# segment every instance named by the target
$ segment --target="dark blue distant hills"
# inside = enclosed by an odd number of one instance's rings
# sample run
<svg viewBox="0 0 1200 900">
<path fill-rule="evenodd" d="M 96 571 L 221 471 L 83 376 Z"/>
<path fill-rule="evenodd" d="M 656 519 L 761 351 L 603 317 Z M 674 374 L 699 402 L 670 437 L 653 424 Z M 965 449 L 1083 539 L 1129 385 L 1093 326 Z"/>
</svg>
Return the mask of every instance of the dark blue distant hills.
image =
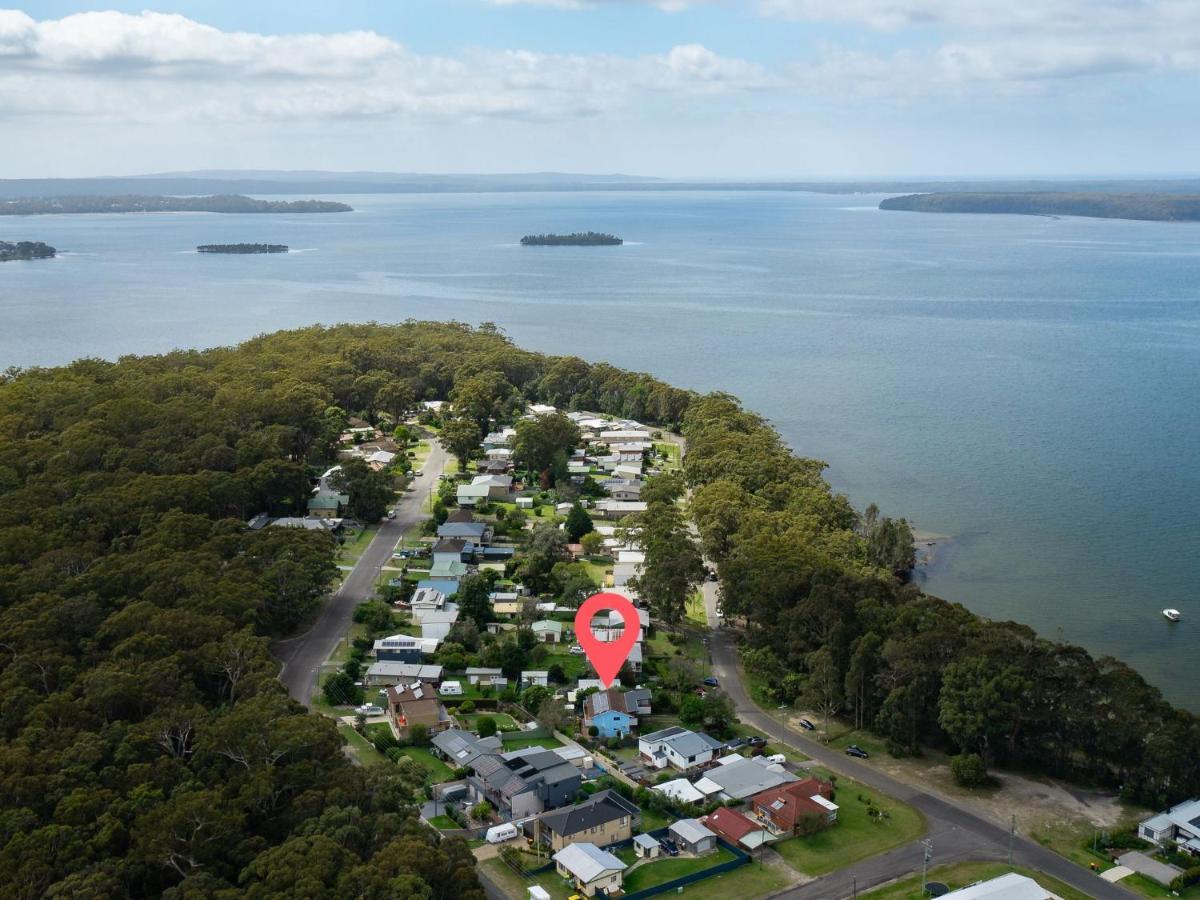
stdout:
<svg viewBox="0 0 1200 900">
<path fill-rule="evenodd" d="M 299 194 L 534 192 L 563 191 L 800 191 L 825 193 L 1040 192 L 1137 193 L 1200 194 L 1200 178 L 1151 179 L 1142 177 L 1082 180 L 1061 179 L 971 180 L 906 179 L 822 180 L 708 180 L 669 179 L 622 174 L 590 174 L 547 172 L 500 174 L 442 174 L 251 170 L 209 170 L 114 177 L 0 180 L 0 198 L 57 197 L 74 196 L 244 194 L 256 195 Z"/>
</svg>

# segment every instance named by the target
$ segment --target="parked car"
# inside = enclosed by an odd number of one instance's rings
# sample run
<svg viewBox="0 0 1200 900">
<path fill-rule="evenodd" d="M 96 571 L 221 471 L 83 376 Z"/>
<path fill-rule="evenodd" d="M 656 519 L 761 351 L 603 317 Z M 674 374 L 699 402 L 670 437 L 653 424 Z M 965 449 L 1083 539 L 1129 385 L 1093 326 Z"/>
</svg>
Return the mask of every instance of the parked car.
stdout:
<svg viewBox="0 0 1200 900">
<path fill-rule="evenodd" d="M 357 707 L 356 706 L 355 713 L 367 716 L 372 716 L 383 715 L 385 711 L 381 706 L 369 704 Z"/>
<path fill-rule="evenodd" d="M 396 515 L 396 509 L 392 509 L 387 512 L 387 519 L 395 519 Z"/>
<path fill-rule="evenodd" d="M 815 725 L 809 720 L 805 718 L 801 718 L 799 721 L 799 724 L 802 729 L 809 731 L 815 731 Z"/>
<path fill-rule="evenodd" d="M 765 747 L 767 743 L 767 738 L 760 736 L 753 736 L 748 739 L 747 744 L 751 747 Z"/>
<path fill-rule="evenodd" d="M 584 652 L 581 646 L 577 644 L 574 644 L 569 647 L 568 652 L 574 655 L 582 655 Z"/>
<path fill-rule="evenodd" d="M 714 677 L 708 677 L 703 680 L 703 684 L 710 687 L 718 687 L 720 682 Z"/>
<path fill-rule="evenodd" d="M 869 753 L 857 745 L 851 745 L 845 748 L 845 754 L 852 757 L 863 759 L 869 758 Z"/>
<path fill-rule="evenodd" d="M 739 737 L 726 742 L 723 749 L 730 750 L 735 750 L 747 744 L 744 738 Z"/>
</svg>

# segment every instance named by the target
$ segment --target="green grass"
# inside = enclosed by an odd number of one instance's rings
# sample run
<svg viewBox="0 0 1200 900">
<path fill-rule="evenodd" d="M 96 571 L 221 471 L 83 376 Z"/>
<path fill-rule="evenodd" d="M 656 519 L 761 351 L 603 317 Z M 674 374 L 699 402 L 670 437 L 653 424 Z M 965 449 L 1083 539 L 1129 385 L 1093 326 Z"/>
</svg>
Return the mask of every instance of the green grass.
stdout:
<svg viewBox="0 0 1200 900">
<path fill-rule="evenodd" d="M 480 863 L 480 867 L 503 892 L 506 896 L 515 900 L 528 900 L 528 886 L 536 884 L 544 888 L 550 895 L 553 900 L 565 900 L 575 893 L 574 889 L 569 885 L 553 869 L 542 873 L 531 879 L 522 878 L 497 857 Z"/>
<path fill-rule="evenodd" d="M 629 893 L 656 886 L 724 863 L 736 858 L 732 851 L 719 846 L 716 852 L 698 858 L 688 857 L 666 858 L 640 866 L 628 875 L 624 880 L 624 890 Z"/>
<path fill-rule="evenodd" d="M 708 625 L 707 614 L 702 591 L 696 591 L 694 595 L 687 601 L 685 615 L 686 621 L 702 629 L 707 629 Z"/>
<path fill-rule="evenodd" d="M 427 749 L 414 747 L 405 747 L 400 749 L 403 756 L 407 756 L 426 770 L 429 774 L 427 781 L 431 783 L 439 783 L 452 780 L 453 772 L 444 762 L 437 758 Z"/>
<path fill-rule="evenodd" d="M 729 872 L 718 874 L 685 887 L 678 893 L 690 900 L 728 900 L 733 897 L 739 900 L 755 900 L 775 894 L 795 880 L 782 866 L 769 866 L 751 862 Z M 675 891 L 661 896 L 676 896 Z"/>
<path fill-rule="evenodd" d="M 787 839 L 772 846 L 795 869 L 809 875 L 823 875 L 918 838 L 927 830 L 925 820 L 917 810 L 845 777 L 838 777 L 835 801 L 840 807 L 836 824 L 813 835 Z M 887 819 L 872 818 L 867 814 L 868 804 L 859 800 L 860 796 L 888 813 Z M 814 769 L 814 773 L 829 779 L 831 773 Z"/>
<path fill-rule="evenodd" d="M 439 829 L 450 830 L 455 830 L 459 828 L 458 824 L 445 815 L 438 815 L 428 819 L 430 824 Z"/>
<path fill-rule="evenodd" d="M 539 746 L 549 749 L 558 748 L 564 746 L 560 741 L 553 737 L 530 737 L 528 738 L 520 738 L 513 740 L 503 740 L 503 750 L 506 752 L 511 750 L 522 749 L 534 746 Z"/>
<path fill-rule="evenodd" d="M 372 525 L 355 531 L 339 548 L 336 561 L 341 564 L 355 564 L 370 544 L 375 534 L 378 530 L 378 526 Z"/>
<path fill-rule="evenodd" d="M 373 766 L 389 762 L 386 757 L 379 753 L 370 742 L 365 739 L 350 726 L 343 724 L 339 724 L 336 729 L 343 736 L 361 764 L 365 766 Z"/>
<path fill-rule="evenodd" d="M 489 717 L 495 720 L 498 727 L 501 731 L 516 731 L 519 726 L 512 716 L 506 713 L 489 711 L 483 711 L 470 714 L 455 714 L 455 718 L 464 728 L 474 731 L 480 718 Z"/>
<path fill-rule="evenodd" d="M 606 582 L 606 576 L 611 573 L 613 566 L 611 562 L 606 564 L 594 561 L 594 559 L 589 557 L 580 558 L 579 564 L 585 568 L 588 575 L 597 585 L 604 586 Z"/>
<path fill-rule="evenodd" d="M 1087 895 L 1054 878 L 1035 871 L 1002 863 L 967 862 L 933 868 L 928 874 L 929 880 L 947 884 L 953 891 L 979 881 L 992 879 L 1009 872 L 1015 872 L 1034 879 L 1044 888 L 1066 900 L 1089 900 Z M 865 900 L 922 900 L 921 877 L 918 873 L 888 886 L 860 895 Z"/>
<path fill-rule="evenodd" d="M 641 830 L 644 832 L 648 832 L 668 826 L 671 822 L 676 821 L 674 817 L 658 811 L 652 810 L 643 810 Z"/>
</svg>

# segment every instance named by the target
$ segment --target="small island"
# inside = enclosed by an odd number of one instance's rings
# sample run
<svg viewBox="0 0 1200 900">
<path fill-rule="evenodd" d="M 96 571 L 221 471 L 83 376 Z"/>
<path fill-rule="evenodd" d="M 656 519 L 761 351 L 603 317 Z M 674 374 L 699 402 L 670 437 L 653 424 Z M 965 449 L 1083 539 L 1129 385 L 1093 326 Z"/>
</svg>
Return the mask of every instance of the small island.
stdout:
<svg viewBox="0 0 1200 900">
<path fill-rule="evenodd" d="M 893 210 L 940 213 L 977 213 L 1091 217 L 1154 221 L 1200 221 L 1200 195 L 1153 193 L 1047 192 L 939 192 L 885 198 L 879 205 L 880 210 Z"/>
<path fill-rule="evenodd" d="M 280 244 L 242 243 L 235 244 L 209 244 L 196 246 L 197 252 L 202 253 L 247 254 L 280 253 L 289 253 L 289 246 Z"/>
<path fill-rule="evenodd" d="M 186 196 L 160 196 L 123 195 L 119 196 L 77 196 L 0 199 L 0 215 L 85 214 L 109 213 L 168 212 L 262 213 L 325 213 L 354 211 L 352 207 L 342 202 L 318 200 L 278 201 L 257 199 L 241 195 Z"/>
<path fill-rule="evenodd" d="M 57 252 L 55 248 L 44 243 L 27 241 L 13 242 L 0 241 L 0 262 L 20 260 L 28 260 L 54 258 Z"/>
<path fill-rule="evenodd" d="M 589 231 L 562 235 L 556 234 L 525 235 L 520 242 L 522 246 L 610 246 L 623 244 L 623 240 L 613 235 Z"/>
</svg>

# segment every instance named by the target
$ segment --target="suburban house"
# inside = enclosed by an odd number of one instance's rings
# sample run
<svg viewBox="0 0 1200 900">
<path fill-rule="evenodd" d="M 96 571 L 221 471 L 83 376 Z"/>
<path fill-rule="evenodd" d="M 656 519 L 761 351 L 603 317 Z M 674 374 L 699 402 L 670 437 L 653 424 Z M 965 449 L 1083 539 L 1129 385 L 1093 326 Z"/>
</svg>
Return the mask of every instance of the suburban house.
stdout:
<svg viewBox="0 0 1200 900">
<path fill-rule="evenodd" d="M 308 500 L 307 511 L 308 516 L 320 518 L 339 518 L 342 511 L 349 502 L 349 496 L 345 494 L 331 493 L 323 491 L 319 491 Z"/>
<path fill-rule="evenodd" d="M 423 639 L 429 639 L 444 640 L 460 614 L 456 604 L 447 603 L 444 609 L 412 609 L 412 620 L 421 626 Z"/>
<path fill-rule="evenodd" d="M 469 485 L 460 485 L 457 490 L 457 495 L 460 505 L 467 506 L 476 505 L 479 501 L 494 500 L 508 500 L 512 493 L 513 478 L 509 475 L 491 474 L 476 475 Z"/>
<path fill-rule="evenodd" d="M 634 828 L 640 819 L 640 809 L 615 791 L 603 789 L 582 803 L 545 813 L 533 822 L 534 836 L 556 851 L 570 844 L 582 841 L 602 847 L 630 839 Z"/>
<path fill-rule="evenodd" d="M 364 684 L 368 686 L 384 686 L 417 681 L 435 688 L 440 683 L 443 675 L 443 667 L 440 665 L 403 662 L 379 661 L 372 664 L 367 670 L 364 677 Z"/>
<path fill-rule="evenodd" d="M 1041 886 L 1033 879 L 1016 873 L 1009 873 L 986 881 L 982 881 L 942 895 L 943 900 L 1060 900 L 1057 896 Z"/>
<path fill-rule="evenodd" d="M 434 688 L 430 685 L 418 681 L 410 684 L 398 686 L 389 686 L 386 690 L 388 710 L 397 731 L 401 737 L 407 737 L 413 725 L 424 725 L 431 735 L 445 730 L 451 726 L 451 721 Z"/>
<path fill-rule="evenodd" d="M 470 558 L 464 552 L 468 546 L 468 542 L 460 538 L 442 538 L 435 543 L 431 550 L 431 561 L 433 565 L 449 562 L 467 562 Z"/>
<path fill-rule="evenodd" d="M 832 795 L 832 784 L 817 778 L 809 778 L 789 783 L 758 793 L 751 798 L 750 807 L 755 817 L 775 835 L 787 835 L 808 834 L 832 825 L 837 821 L 838 806 L 829 799 Z"/>
<path fill-rule="evenodd" d="M 497 448 L 508 447 L 516 433 L 514 428 L 508 427 L 498 432 L 493 432 L 485 435 L 482 442 L 482 446 L 485 451 L 489 451 Z"/>
<path fill-rule="evenodd" d="M 456 499 L 460 507 L 472 507 L 486 501 L 489 497 L 490 489 L 486 483 L 474 483 L 458 485 L 456 492 Z M 477 476 L 485 478 L 489 476 Z"/>
<path fill-rule="evenodd" d="M 761 823 L 744 815 L 731 807 L 720 807 L 701 819 L 707 828 L 732 845 L 752 851 L 777 837 Z"/>
<path fill-rule="evenodd" d="M 651 693 L 648 689 L 634 690 L 623 692 L 616 688 L 592 694 L 585 698 L 584 703 L 582 724 L 585 729 L 595 726 L 598 730 L 598 735 L 602 737 L 620 737 L 632 733 L 637 727 L 639 715 L 648 715 L 651 711 L 650 701 Z"/>
<path fill-rule="evenodd" d="M 523 608 L 525 596 L 517 590 L 507 590 L 505 591 L 495 591 L 488 595 L 495 615 L 519 615 Z"/>
<path fill-rule="evenodd" d="M 1200 799 L 1192 799 L 1171 808 L 1140 823 L 1138 827 L 1138 836 L 1159 845 L 1174 844 L 1196 854 L 1200 854 Z"/>
<path fill-rule="evenodd" d="M 476 800 L 487 800 L 500 812 L 515 819 L 534 815 L 548 809 L 554 809 L 570 804 L 582 785 L 581 770 L 552 751 L 539 748 L 476 757 L 470 764 L 473 774 L 467 779 Z"/>
<path fill-rule="evenodd" d="M 437 528 L 437 535 L 439 539 L 462 540 L 477 547 L 489 543 L 492 536 L 492 528 L 488 523 L 471 521 L 463 522 L 452 522 L 448 520 Z"/>
<path fill-rule="evenodd" d="M 716 752 L 722 748 L 722 743 L 706 734 L 693 732 L 681 726 L 671 726 L 638 738 L 639 753 L 643 763 L 653 769 L 662 769 L 670 765 L 683 771 L 710 762 Z"/>
<path fill-rule="evenodd" d="M 623 501 L 611 499 L 603 499 L 596 502 L 594 510 L 596 514 L 603 519 L 615 520 L 620 519 L 627 515 L 645 512 L 648 507 L 647 503 L 643 501 Z"/>
<path fill-rule="evenodd" d="M 468 565 L 462 561 L 446 560 L 433 563 L 429 571 L 430 578 L 438 580 L 451 579 L 455 581 L 456 587 L 452 593 L 457 592 L 457 581 L 468 573 Z"/>
<path fill-rule="evenodd" d="M 654 786 L 650 789 L 679 802 L 686 803 L 702 803 L 706 796 L 690 783 L 687 778 L 680 777 Z"/>
<path fill-rule="evenodd" d="M 549 683 L 549 674 L 547 670 L 525 670 L 520 673 L 520 683 L 522 687 L 537 686 L 547 687 Z"/>
<path fill-rule="evenodd" d="M 532 623 L 531 630 L 539 642 L 548 643 L 559 643 L 562 639 L 564 626 L 562 622 L 551 620 L 540 620 Z"/>
<path fill-rule="evenodd" d="M 582 895 L 592 897 L 599 893 L 619 893 L 622 888 L 622 878 L 626 864 L 611 853 L 600 849 L 593 843 L 573 843 L 555 853 L 553 857 L 559 875 L 570 880 Z"/>
<path fill-rule="evenodd" d="M 675 821 L 669 827 L 668 832 L 671 839 L 675 841 L 681 851 L 696 855 L 700 855 L 713 851 L 717 845 L 717 836 L 697 819 L 689 818 Z"/>
<path fill-rule="evenodd" d="M 478 757 L 498 753 L 502 745 L 499 737 L 479 738 L 473 734 L 456 728 L 452 728 L 434 735 L 431 741 L 434 748 L 447 762 L 452 768 L 467 768 Z"/>
<path fill-rule="evenodd" d="M 642 482 L 636 480 L 622 479 L 605 480 L 604 484 L 609 492 L 611 498 L 618 501 L 637 502 L 641 499 Z"/>
<path fill-rule="evenodd" d="M 414 611 L 443 610 L 446 604 L 446 595 L 441 591 L 434 588 L 417 588 L 408 602 L 408 607 Z"/>
<path fill-rule="evenodd" d="M 493 684 L 496 679 L 505 680 L 503 674 L 503 670 L 498 668 L 470 667 L 466 669 L 466 674 L 470 684 Z"/>
<path fill-rule="evenodd" d="M 708 799 L 725 801 L 742 800 L 786 783 L 798 781 L 797 777 L 786 771 L 782 765 L 770 762 L 764 757 L 744 757 L 732 754 L 717 761 L 718 765 L 708 769 L 695 785 Z"/>
<path fill-rule="evenodd" d="M 381 661 L 415 663 L 419 663 L 425 650 L 422 638 L 404 634 L 399 634 L 375 640 L 373 647 L 376 658 Z"/>
</svg>

